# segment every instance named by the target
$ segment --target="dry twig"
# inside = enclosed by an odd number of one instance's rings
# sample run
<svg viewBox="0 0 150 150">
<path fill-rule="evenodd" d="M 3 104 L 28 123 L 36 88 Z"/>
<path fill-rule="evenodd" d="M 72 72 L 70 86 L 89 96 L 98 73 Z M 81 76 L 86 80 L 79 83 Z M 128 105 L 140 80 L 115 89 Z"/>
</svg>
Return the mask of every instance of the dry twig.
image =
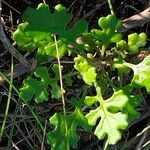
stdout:
<svg viewBox="0 0 150 150">
<path fill-rule="evenodd" d="M 123 21 L 123 26 L 121 27 L 121 31 L 124 32 L 128 30 L 142 25 L 150 21 L 150 7 L 148 7 L 148 8 L 141 12 L 128 18 L 124 20 Z"/>
</svg>

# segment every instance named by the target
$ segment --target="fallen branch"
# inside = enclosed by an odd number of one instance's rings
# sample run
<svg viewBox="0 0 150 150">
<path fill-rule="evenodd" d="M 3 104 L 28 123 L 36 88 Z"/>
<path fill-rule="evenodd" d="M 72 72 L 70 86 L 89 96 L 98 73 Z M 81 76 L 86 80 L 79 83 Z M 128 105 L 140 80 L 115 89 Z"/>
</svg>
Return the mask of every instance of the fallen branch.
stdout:
<svg viewBox="0 0 150 150">
<path fill-rule="evenodd" d="M 121 32 L 125 32 L 130 29 L 140 26 L 150 21 L 150 7 L 148 7 L 148 8 L 141 12 L 128 18 L 124 20 L 123 20 L 122 24 L 123 22 L 123 26 L 121 28 Z"/>
</svg>

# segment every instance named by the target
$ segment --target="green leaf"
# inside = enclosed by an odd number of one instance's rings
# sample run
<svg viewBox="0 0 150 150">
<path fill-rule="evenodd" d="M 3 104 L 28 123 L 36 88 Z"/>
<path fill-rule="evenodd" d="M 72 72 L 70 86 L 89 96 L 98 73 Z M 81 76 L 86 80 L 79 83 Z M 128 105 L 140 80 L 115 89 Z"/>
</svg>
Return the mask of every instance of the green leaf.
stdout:
<svg viewBox="0 0 150 150">
<path fill-rule="evenodd" d="M 108 141 L 110 145 L 111 144 L 113 145 L 117 143 L 121 138 L 121 134 L 119 130 L 122 129 L 126 129 L 128 125 L 127 121 L 126 120 L 126 115 L 120 112 L 114 114 L 109 112 L 108 111 L 104 113 L 104 111 L 100 111 L 100 110 L 97 112 L 96 113 L 94 109 L 94 111 L 90 111 L 90 113 L 86 116 L 89 122 L 89 123 L 93 120 L 92 116 L 94 115 L 94 118 L 94 119 L 98 119 L 99 118 L 95 118 L 95 116 L 99 117 L 100 117 L 101 115 L 101 120 L 97 126 L 94 132 L 94 133 L 98 138 L 99 140 L 103 139 L 107 134 Z M 95 115 L 93 114 L 95 113 Z M 99 113 L 99 116 L 98 115 Z"/>
<path fill-rule="evenodd" d="M 53 71 L 55 75 L 52 79 L 51 77 L 51 86 L 50 84 L 51 88 L 51 92 L 52 98 L 60 99 L 61 97 L 61 90 L 59 85 L 58 84 L 59 78 L 60 80 L 59 73 L 59 68 L 57 64 L 54 64 L 52 68 L 52 72 Z M 64 69 L 62 67 L 61 65 L 61 69 Z"/>
<path fill-rule="evenodd" d="M 70 73 L 65 74 L 64 77 L 65 81 L 67 85 L 68 86 L 72 86 L 73 80 L 72 81 L 72 76 L 74 76 L 73 73 L 70 72 Z"/>
<path fill-rule="evenodd" d="M 121 74 L 126 73 L 127 73 L 131 70 L 130 69 L 128 66 L 124 65 L 123 58 L 114 58 L 113 62 L 111 67 L 114 69 L 115 68 L 117 68 L 119 73 Z"/>
<path fill-rule="evenodd" d="M 45 67 L 39 67 L 34 71 L 35 78 L 31 78 L 30 76 L 26 79 L 24 81 L 24 85 L 21 89 L 20 87 L 20 96 L 23 100 L 28 101 L 32 99 L 37 103 L 40 103 L 44 101 L 44 100 L 48 100 L 49 92 L 49 85 L 51 88 L 51 92 L 52 98 L 60 99 L 61 95 L 61 91 L 60 88 L 57 83 L 59 79 L 58 65 L 54 65 L 52 68 L 53 72 L 55 73 L 55 77 L 54 78 L 50 78 L 48 71 L 49 70 Z"/>
<path fill-rule="evenodd" d="M 46 55 L 51 56 L 57 58 L 56 44 L 53 40 L 53 42 L 49 42 L 46 46 L 44 45 L 46 47 L 43 47 L 44 51 Z M 59 40 L 58 39 L 57 44 L 59 51 L 59 57 L 60 57 L 64 56 L 67 50 L 68 50 L 70 49 L 66 47 L 68 46 L 61 40 Z"/>
<path fill-rule="evenodd" d="M 145 33 L 141 33 L 138 35 L 137 33 L 133 33 L 133 34 L 128 35 L 128 39 L 129 51 L 132 53 L 130 54 L 134 54 L 138 52 L 139 48 L 145 46 L 146 45 L 147 35 Z"/>
<path fill-rule="evenodd" d="M 58 35 L 58 44 L 60 56 L 61 57 L 65 54 L 68 48 L 68 44 L 76 43 L 75 42 L 76 38 L 80 35 L 87 31 L 87 24 L 84 20 L 80 20 L 71 28 L 67 27 L 68 23 L 69 24 L 73 17 L 73 15 L 67 12 L 66 8 L 61 5 L 60 4 L 55 7 L 55 9 L 54 13 L 51 13 L 49 6 L 46 4 L 40 3 L 37 9 L 29 8 L 26 10 L 23 16 L 23 20 L 26 22 L 19 25 L 17 30 L 13 33 L 13 38 L 22 49 L 33 51 L 36 47 L 38 49 L 38 53 L 42 54 L 46 54 L 50 56 L 57 57 L 56 54 L 55 43 L 53 38 L 53 34 Z"/>
<path fill-rule="evenodd" d="M 61 115 L 57 113 L 54 114 L 50 119 L 50 123 L 55 126 L 55 129 L 52 131 L 48 133 L 47 138 L 48 136 L 48 141 L 51 145 L 52 146 L 52 150 L 66 150 L 67 148 L 67 139 L 68 137 L 69 147 L 76 148 L 77 148 L 77 144 L 79 139 L 79 135 L 77 133 L 77 127 L 80 126 L 85 130 L 88 131 L 91 129 L 89 125 L 88 124 L 87 120 L 82 113 L 82 111 L 78 108 L 76 107 L 75 111 L 71 114 L 66 116 Z M 67 123 L 67 128 L 68 135 L 66 138 L 66 129 L 65 127 Z"/>
<path fill-rule="evenodd" d="M 95 129 L 94 133 L 100 140 L 105 138 L 107 135 L 108 139 L 108 143 L 113 145 L 117 143 L 121 138 L 121 134 L 120 130 L 122 130 L 126 129 L 128 125 L 128 121 L 127 120 L 132 114 L 134 110 L 134 107 L 138 104 L 133 105 L 130 103 L 132 105 L 132 109 L 129 109 L 129 105 L 128 102 L 133 100 L 137 103 L 139 103 L 135 101 L 137 100 L 134 96 L 128 95 L 131 93 L 132 89 L 132 86 L 130 90 L 129 88 L 131 87 L 130 86 L 126 87 L 121 90 L 116 91 L 109 99 L 105 100 L 102 98 L 101 94 L 101 90 L 98 86 L 96 89 L 97 91 L 97 95 L 95 96 L 86 96 L 85 99 L 85 105 L 86 103 L 89 107 L 90 106 L 96 103 L 99 103 L 100 105 L 99 107 L 95 109 L 90 111 L 86 116 L 88 120 L 89 125 L 95 126 L 97 122 L 97 121 L 100 117 L 100 120 L 98 124 Z M 124 109 L 124 111 L 121 110 Z"/>
<path fill-rule="evenodd" d="M 142 62 L 136 65 L 128 63 L 125 62 L 124 64 L 129 67 L 134 71 L 134 75 L 131 83 L 132 83 L 133 86 L 138 88 L 139 86 L 139 88 L 144 87 L 146 87 L 148 93 L 149 91 L 150 93 L 150 55 L 148 55 Z"/>
<path fill-rule="evenodd" d="M 128 42 L 127 42 L 123 40 L 122 40 L 118 42 L 117 43 L 117 47 L 122 49 L 124 52 L 124 50 L 126 51 L 130 51 L 130 54 L 135 54 L 139 52 L 140 48 L 145 46 L 146 44 L 147 36 L 146 34 L 142 32 L 142 33 L 139 34 L 135 33 L 128 35 Z"/>
<path fill-rule="evenodd" d="M 99 42 L 96 41 L 91 34 L 92 33 L 85 33 L 77 39 L 77 43 L 83 46 L 84 49 L 88 51 L 92 51 L 96 49 L 97 49 L 97 47 L 99 43 Z"/>
<path fill-rule="evenodd" d="M 137 106 L 141 103 L 141 97 L 138 95 L 132 96 L 134 95 L 130 96 L 130 100 L 128 102 L 125 107 L 124 107 L 122 112 L 126 114 L 127 114 L 128 120 L 128 122 L 130 122 L 134 119 L 138 117 L 139 117 L 140 113 L 134 108 Z"/>
<path fill-rule="evenodd" d="M 79 55 L 77 56 L 79 57 L 74 58 L 75 64 L 74 66 L 76 70 L 77 70 L 81 73 L 80 74 L 85 82 L 87 84 L 91 85 L 96 82 L 96 78 L 97 74 L 96 72 L 96 68 L 89 64 L 87 60 L 83 57 Z M 92 54 L 88 54 L 87 57 L 92 59 Z"/>
<path fill-rule="evenodd" d="M 34 43 L 34 38 L 32 37 L 36 36 L 32 34 L 30 36 L 28 35 L 27 34 L 25 30 L 28 25 L 28 23 L 27 22 L 23 23 L 19 24 L 19 25 L 17 29 L 13 34 L 13 40 L 15 40 L 19 46 L 21 48 L 25 50 L 33 51 L 36 47 L 36 45 Z M 45 37 L 47 34 L 43 33 L 45 36 L 41 35 L 43 41 L 44 40 L 47 38 Z M 35 32 L 37 33 L 36 35 L 39 36 L 40 35 L 39 33 L 41 32 Z"/>
<path fill-rule="evenodd" d="M 128 43 L 127 45 L 126 41 L 122 40 L 118 42 L 117 41 L 117 46 L 123 50 L 129 50 L 130 49 Z"/>
<path fill-rule="evenodd" d="M 92 31 L 93 38 L 94 38 L 99 41 L 101 41 L 103 45 L 107 48 L 108 47 L 110 43 L 118 42 L 120 41 L 122 37 L 121 33 L 117 32 L 117 31 L 121 25 L 121 21 L 117 19 L 114 15 L 109 15 L 106 17 L 101 17 L 98 22 L 99 26 L 103 29 L 102 30 L 94 29 Z"/>
</svg>

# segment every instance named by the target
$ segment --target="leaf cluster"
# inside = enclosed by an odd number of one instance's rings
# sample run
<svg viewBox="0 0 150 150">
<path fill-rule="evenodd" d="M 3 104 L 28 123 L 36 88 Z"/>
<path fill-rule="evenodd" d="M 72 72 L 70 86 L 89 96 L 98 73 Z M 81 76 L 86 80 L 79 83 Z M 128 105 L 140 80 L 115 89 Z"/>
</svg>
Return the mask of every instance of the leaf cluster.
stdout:
<svg viewBox="0 0 150 150">
<path fill-rule="evenodd" d="M 133 93 L 134 89 L 145 87 L 148 93 L 150 90 L 150 86 L 149 82 L 150 78 L 150 56 L 147 56 L 140 64 L 133 64 L 126 61 L 129 56 L 134 56 L 145 46 L 147 37 L 145 33 L 141 33 L 139 34 L 135 33 L 128 35 L 128 41 L 123 40 L 123 36 L 119 31 L 122 22 L 114 16 L 116 15 L 109 15 L 106 17 L 101 17 L 98 21 L 99 29 L 93 29 L 88 32 L 88 24 L 82 19 L 75 23 L 73 27 L 70 27 L 69 24 L 73 16 L 68 12 L 66 8 L 61 5 L 56 6 L 53 13 L 52 12 L 47 4 L 41 3 L 37 9 L 29 8 L 24 13 L 23 18 L 24 22 L 20 24 L 14 33 L 13 38 L 17 43 L 20 49 L 31 51 L 36 51 L 38 56 L 40 55 L 57 58 L 56 45 L 53 36 L 57 36 L 57 43 L 59 51 L 59 57 L 63 57 L 67 53 L 69 55 L 73 53 L 78 55 L 74 59 L 75 64 L 74 67 L 78 72 L 78 78 L 83 80 L 88 86 L 92 86 L 96 90 L 96 95 L 89 96 L 85 96 L 84 104 L 78 105 L 80 100 L 75 102 L 76 106 L 76 110 L 69 114 L 63 115 L 57 111 L 50 119 L 50 124 L 56 127 L 51 131 L 47 135 L 48 142 L 51 144 L 52 149 L 58 150 L 65 149 L 69 147 L 77 148 L 77 144 L 80 136 L 76 133 L 78 125 L 87 131 L 92 127 L 95 126 L 94 134 L 101 140 L 102 139 L 107 138 L 109 144 L 116 144 L 121 139 L 122 131 L 126 129 L 132 120 L 139 116 L 136 107 L 140 104 L 141 100 L 140 96 Z M 56 76 L 50 77 L 49 69 L 45 67 L 37 67 L 34 73 L 33 77 L 29 77 L 24 80 L 24 84 L 20 91 L 20 97 L 26 101 L 33 100 L 37 103 L 41 103 L 45 100 L 54 99 L 61 99 L 61 91 L 59 85 L 58 86 L 59 76 L 58 65 L 54 64 L 52 70 Z M 118 80 L 120 78 L 124 78 L 127 74 L 131 74 L 130 70 L 133 70 L 133 77 L 129 83 Z M 64 76 L 68 86 L 71 86 L 73 81 L 69 78 L 73 75 L 69 74 Z M 83 105 L 88 106 L 91 110 L 84 116 L 82 109 Z M 111 79 L 112 71 L 117 68 L 118 75 L 115 76 L 115 80 Z M 111 97 L 104 94 L 109 91 L 109 87 L 113 88 Z M 100 120 L 97 124 L 98 118 Z M 51 97 L 49 94 L 51 91 Z"/>
</svg>

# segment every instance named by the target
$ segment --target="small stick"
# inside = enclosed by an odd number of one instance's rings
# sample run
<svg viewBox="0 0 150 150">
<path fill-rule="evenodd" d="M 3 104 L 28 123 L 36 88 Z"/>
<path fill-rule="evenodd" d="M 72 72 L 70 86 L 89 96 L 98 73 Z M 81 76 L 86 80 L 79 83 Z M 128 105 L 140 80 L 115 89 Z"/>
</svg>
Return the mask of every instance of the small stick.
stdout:
<svg viewBox="0 0 150 150">
<path fill-rule="evenodd" d="M 0 1 L 2 2 L 9 7 L 16 12 L 21 15 L 21 13 L 9 4 L 3 0 Z"/>
<path fill-rule="evenodd" d="M 148 7 L 148 8 L 141 12 L 126 19 L 122 21 L 123 25 L 121 28 L 121 31 L 124 32 L 125 32 L 130 29 L 134 28 L 138 26 L 140 26 L 150 21 L 150 7 Z"/>
</svg>

